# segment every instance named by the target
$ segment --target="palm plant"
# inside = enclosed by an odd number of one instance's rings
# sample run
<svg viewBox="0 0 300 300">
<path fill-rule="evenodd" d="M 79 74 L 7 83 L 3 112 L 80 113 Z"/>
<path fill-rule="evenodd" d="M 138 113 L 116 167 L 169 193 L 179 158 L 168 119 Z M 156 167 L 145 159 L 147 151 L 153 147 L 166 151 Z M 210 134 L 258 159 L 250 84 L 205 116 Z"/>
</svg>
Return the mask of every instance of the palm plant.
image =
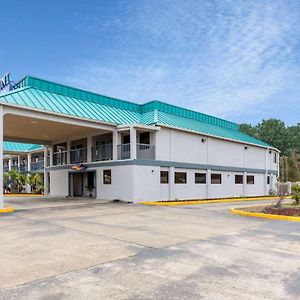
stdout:
<svg viewBox="0 0 300 300">
<path fill-rule="evenodd" d="M 33 193 L 38 194 L 42 193 L 43 191 L 44 185 L 41 177 L 40 174 L 28 174 L 27 179 L 27 183 L 31 186 Z"/>
</svg>

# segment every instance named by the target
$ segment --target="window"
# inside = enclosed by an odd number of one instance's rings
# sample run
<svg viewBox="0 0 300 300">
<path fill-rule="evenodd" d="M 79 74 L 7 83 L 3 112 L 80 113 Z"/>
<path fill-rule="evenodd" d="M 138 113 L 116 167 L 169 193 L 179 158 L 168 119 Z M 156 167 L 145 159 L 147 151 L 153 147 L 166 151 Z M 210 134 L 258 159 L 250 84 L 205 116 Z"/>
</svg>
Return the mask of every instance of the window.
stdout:
<svg viewBox="0 0 300 300">
<path fill-rule="evenodd" d="M 130 142 L 130 135 L 124 135 L 122 139 L 122 143 L 125 144 L 129 144 Z"/>
<path fill-rule="evenodd" d="M 103 170 L 103 184 L 111 184 L 112 180 L 111 179 L 111 170 Z"/>
<path fill-rule="evenodd" d="M 142 144 L 150 144 L 150 133 L 148 132 L 143 132 L 145 133 L 140 133 L 139 138 L 139 143 Z"/>
<path fill-rule="evenodd" d="M 267 183 L 269 186 L 270 182 L 270 175 L 268 175 L 267 178 Z"/>
<path fill-rule="evenodd" d="M 274 162 L 276 165 L 277 161 L 277 153 L 274 152 L 273 154 L 274 156 Z"/>
<path fill-rule="evenodd" d="M 183 172 L 175 172 L 175 184 L 186 184 L 187 182 L 187 173 Z"/>
<path fill-rule="evenodd" d="M 248 175 L 247 178 L 247 184 L 254 184 L 254 176 L 252 175 Z"/>
<path fill-rule="evenodd" d="M 222 178 L 221 174 L 211 174 L 211 184 L 221 184 L 222 182 Z"/>
<path fill-rule="evenodd" d="M 163 184 L 168 184 L 169 182 L 169 172 L 167 171 L 160 171 L 160 183 Z"/>
<path fill-rule="evenodd" d="M 235 175 L 235 184 L 243 184 L 243 175 Z"/>
<path fill-rule="evenodd" d="M 195 173 L 195 184 L 206 184 L 206 173 Z"/>
</svg>

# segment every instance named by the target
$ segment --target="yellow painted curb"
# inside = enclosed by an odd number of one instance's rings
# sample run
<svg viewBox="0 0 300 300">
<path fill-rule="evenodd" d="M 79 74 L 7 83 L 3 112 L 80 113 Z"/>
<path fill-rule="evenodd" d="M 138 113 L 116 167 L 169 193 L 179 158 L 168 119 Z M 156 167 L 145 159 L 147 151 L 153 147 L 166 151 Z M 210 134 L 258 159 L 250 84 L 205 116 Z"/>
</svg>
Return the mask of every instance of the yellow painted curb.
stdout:
<svg viewBox="0 0 300 300">
<path fill-rule="evenodd" d="M 300 222 L 300 217 L 288 216 L 278 215 L 261 213 L 257 213 L 242 211 L 237 209 L 231 208 L 230 211 L 233 214 L 245 216 L 247 216 L 259 218 L 273 219 L 278 220 L 293 221 Z"/>
<path fill-rule="evenodd" d="M 43 196 L 43 194 L 4 194 L 4 197 L 39 197 Z"/>
<path fill-rule="evenodd" d="M 9 213 L 14 211 L 14 209 L 9 207 L 4 208 L 0 209 L 0 214 L 3 213 Z"/>
<path fill-rule="evenodd" d="M 140 202 L 139 204 L 145 205 L 160 206 L 169 206 L 190 205 L 196 205 L 200 204 L 219 203 L 236 202 L 251 201 L 255 201 L 274 200 L 278 198 L 279 197 L 251 197 L 247 198 L 238 198 L 222 199 L 202 200 L 192 200 L 172 201 L 163 201 L 157 202 L 159 201 Z M 290 198 L 292 197 L 288 196 L 284 198 Z"/>
</svg>

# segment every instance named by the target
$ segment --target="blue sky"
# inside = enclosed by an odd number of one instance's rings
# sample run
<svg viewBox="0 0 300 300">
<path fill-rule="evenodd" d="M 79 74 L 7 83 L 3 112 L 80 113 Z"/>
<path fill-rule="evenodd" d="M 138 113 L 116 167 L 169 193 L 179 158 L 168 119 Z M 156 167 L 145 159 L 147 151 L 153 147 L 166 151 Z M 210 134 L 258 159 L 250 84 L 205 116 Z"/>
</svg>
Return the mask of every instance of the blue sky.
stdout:
<svg viewBox="0 0 300 300">
<path fill-rule="evenodd" d="M 174 0 L 99 1 L 57 0 L 46 1 L 28 0 L 2 0 L 0 6 L 1 39 L 0 44 L 0 74 L 10 71 L 14 80 L 18 80 L 28 74 L 98 92 L 102 94 L 141 103 L 156 99 L 178 105 L 238 122 L 256 123 L 265 118 L 275 117 L 281 119 L 290 125 L 300 122 L 300 25 L 300 1 L 280 0 L 263 1 L 213 0 L 190 1 Z"/>
</svg>

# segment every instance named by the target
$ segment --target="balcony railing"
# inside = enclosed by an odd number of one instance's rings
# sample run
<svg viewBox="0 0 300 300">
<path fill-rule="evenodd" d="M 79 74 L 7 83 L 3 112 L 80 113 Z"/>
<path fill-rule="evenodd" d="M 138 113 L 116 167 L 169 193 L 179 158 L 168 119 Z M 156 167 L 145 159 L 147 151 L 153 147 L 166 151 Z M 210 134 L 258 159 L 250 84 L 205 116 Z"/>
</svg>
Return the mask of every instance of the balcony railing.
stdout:
<svg viewBox="0 0 300 300">
<path fill-rule="evenodd" d="M 28 169 L 27 165 L 23 164 L 25 165 L 21 165 L 18 169 L 20 172 L 27 172 L 28 170 Z"/>
<path fill-rule="evenodd" d="M 117 145 L 118 160 L 130 159 L 130 145 L 129 143 L 127 144 L 123 144 Z"/>
<path fill-rule="evenodd" d="M 31 171 L 40 171 L 44 169 L 44 160 L 39 160 L 41 161 L 31 162 Z"/>
<path fill-rule="evenodd" d="M 82 163 L 87 162 L 87 150 L 86 148 L 82 148 L 80 149 L 75 149 L 70 151 L 71 164 L 72 163 Z"/>
<path fill-rule="evenodd" d="M 155 159 L 155 145 L 147 144 L 138 144 L 136 145 L 137 149 L 137 159 L 146 160 L 146 159 L 153 160 Z M 117 146 L 118 148 L 118 160 L 130 159 L 130 144 L 121 144 Z"/>
<path fill-rule="evenodd" d="M 102 144 L 92 148 L 92 161 L 99 161 L 112 160 L 113 158 L 113 148 L 112 144 Z"/>
<path fill-rule="evenodd" d="M 9 166 L 8 165 L 4 165 L 3 168 L 3 172 L 8 172 L 9 170 Z"/>
<path fill-rule="evenodd" d="M 61 151 L 53 153 L 53 165 L 63 165 L 67 164 L 67 151 Z M 49 163 L 49 159 L 48 157 L 48 161 Z"/>
<path fill-rule="evenodd" d="M 18 170 L 19 169 L 18 165 L 11 165 L 11 170 Z"/>
<path fill-rule="evenodd" d="M 155 158 L 155 146 L 150 144 L 137 144 L 137 159 L 145 159 L 154 160 Z"/>
</svg>

